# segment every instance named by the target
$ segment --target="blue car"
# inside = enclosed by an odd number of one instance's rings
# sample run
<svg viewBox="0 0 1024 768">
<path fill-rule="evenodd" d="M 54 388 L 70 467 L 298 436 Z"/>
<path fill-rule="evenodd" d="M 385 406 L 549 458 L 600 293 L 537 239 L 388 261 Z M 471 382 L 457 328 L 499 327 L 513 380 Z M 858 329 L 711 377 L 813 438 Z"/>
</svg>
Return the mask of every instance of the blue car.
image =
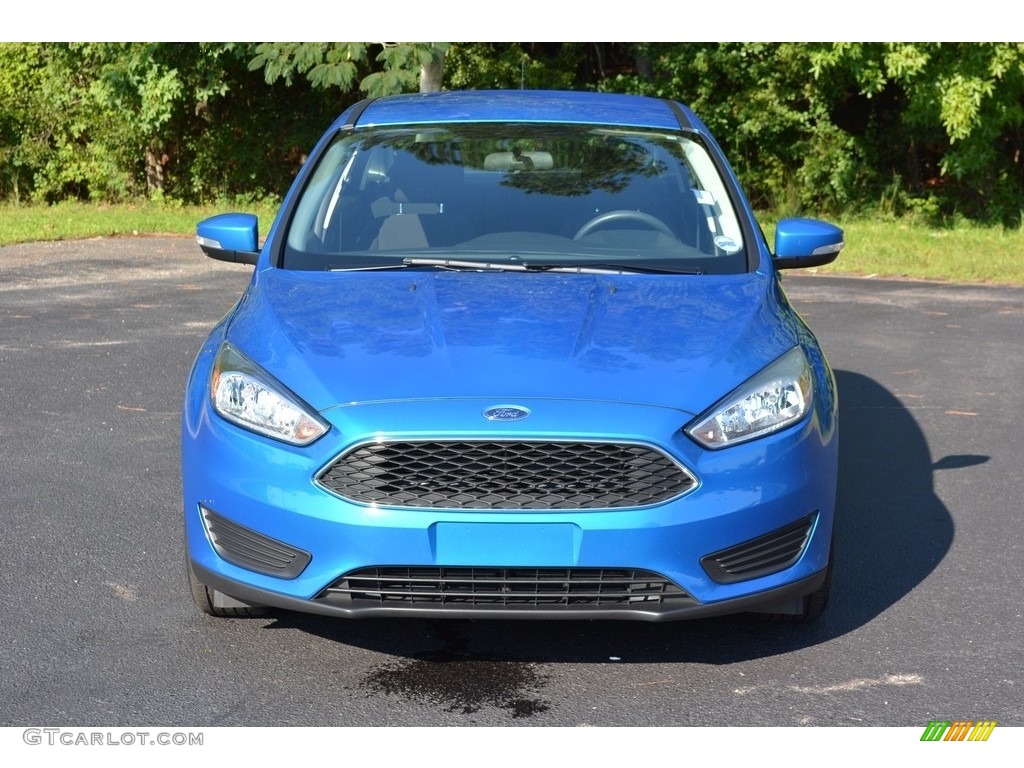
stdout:
<svg viewBox="0 0 1024 768">
<path fill-rule="evenodd" d="M 209 257 L 254 266 L 248 289 L 202 344 L 188 378 L 182 421 L 182 469 L 188 576 L 197 607 L 213 616 L 252 616 L 279 609 L 350 618 L 383 617 L 675 620 L 747 612 L 795 621 L 815 620 L 825 607 L 831 581 L 838 442 L 836 384 L 819 344 L 784 296 L 778 272 L 832 262 L 844 243 L 841 229 L 809 218 L 779 221 L 771 249 L 720 147 L 691 109 L 674 101 L 626 95 L 546 91 L 479 91 L 405 95 L 365 100 L 344 111 L 313 149 L 261 245 L 256 217 L 241 212 L 216 216 L 197 225 L 198 243 Z"/>
</svg>

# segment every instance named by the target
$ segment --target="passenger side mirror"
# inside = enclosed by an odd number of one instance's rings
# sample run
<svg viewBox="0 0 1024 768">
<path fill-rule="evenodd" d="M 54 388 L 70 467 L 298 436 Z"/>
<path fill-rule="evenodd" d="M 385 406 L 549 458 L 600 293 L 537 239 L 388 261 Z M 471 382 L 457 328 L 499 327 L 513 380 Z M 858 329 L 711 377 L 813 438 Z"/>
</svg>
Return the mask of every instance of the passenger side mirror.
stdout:
<svg viewBox="0 0 1024 768">
<path fill-rule="evenodd" d="M 232 263 L 256 264 L 259 256 L 258 237 L 258 219 L 254 214 L 238 213 L 228 213 L 211 217 L 200 222 L 197 226 L 197 242 L 205 254 L 211 258 Z"/>
</svg>

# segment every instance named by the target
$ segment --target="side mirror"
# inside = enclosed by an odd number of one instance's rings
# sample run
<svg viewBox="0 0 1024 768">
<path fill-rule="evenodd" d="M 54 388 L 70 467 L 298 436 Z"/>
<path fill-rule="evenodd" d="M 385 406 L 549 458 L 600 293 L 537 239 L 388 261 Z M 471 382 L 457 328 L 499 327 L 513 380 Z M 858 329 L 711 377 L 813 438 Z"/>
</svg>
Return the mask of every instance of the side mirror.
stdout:
<svg viewBox="0 0 1024 768">
<path fill-rule="evenodd" d="M 777 269 L 805 268 L 825 265 L 835 260 L 844 245 L 842 229 L 826 222 L 812 219 L 794 218 L 778 221 L 775 234 L 775 254 L 772 261 Z"/>
<path fill-rule="evenodd" d="M 259 256 L 258 237 L 258 219 L 254 214 L 236 213 L 228 213 L 211 217 L 200 222 L 197 226 L 197 241 L 200 247 L 208 257 L 222 261 L 256 265 Z"/>
</svg>

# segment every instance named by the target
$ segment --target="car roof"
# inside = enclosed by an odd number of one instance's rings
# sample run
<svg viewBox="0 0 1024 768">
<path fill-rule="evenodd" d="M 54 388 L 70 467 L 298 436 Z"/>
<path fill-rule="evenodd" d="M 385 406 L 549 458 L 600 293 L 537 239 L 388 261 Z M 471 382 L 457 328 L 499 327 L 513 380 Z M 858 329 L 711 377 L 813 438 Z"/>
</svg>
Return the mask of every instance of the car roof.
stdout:
<svg viewBox="0 0 1024 768">
<path fill-rule="evenodd" d="M 703 129 L 702 124 L 686 106 L 672 101 L 635 95 L 589 92 L 526 90 L 477 90 L 408 94 L 365 100 L 347 110 L 337 120 L 334 128 L 418 124 L 510 122 L 585 124 L 675 130 L 682 128 Z"/>
</svg>

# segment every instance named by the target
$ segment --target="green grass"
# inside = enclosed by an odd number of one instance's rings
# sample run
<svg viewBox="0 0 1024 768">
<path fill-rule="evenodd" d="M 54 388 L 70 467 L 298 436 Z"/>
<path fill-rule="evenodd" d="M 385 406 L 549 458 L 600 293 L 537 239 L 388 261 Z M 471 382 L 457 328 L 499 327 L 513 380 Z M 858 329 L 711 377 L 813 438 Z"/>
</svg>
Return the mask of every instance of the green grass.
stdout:
<svg viewBox="0 0 1024 768">
<path fill-rule="evenodd" d="M 276 210 L 271 204 L 239 206 L 180 206 L 167 204 L 147 203 L 110 205 L 103 204 L 63 203 L 52 206 L 24 205 L 0 205 L 0 246 L 28 242 L 121 236 L 168 235 L 194 236 L 196 223 L 203 218 L 232 210 L 244 210 L 259 215 L 262 235 L 269 228 Z"/>
<path fill-rule="evenodd" d="M 846 247 L 835 263 L 811 271 L 821 274 L 854 274 L 973 283 L 1024 284 L 1024 230 L 963 224 L 950 228 L 935 228 L 909 221 L 858 218 L 834 222 L 844 228 Z M 199 219 L 230 210 L 245 210 L 256 213 L 260 217 L 261 234 L 265 234 L 276 211 L 272 203 L 256 205 L 184 206 L 150 203 L 115 205 L 67 204 L 52 206 L 0 205 L 0 246 L 24 242 L 118 236 L 169 235 L 193 236 Z M 769 222 L 764 228 L 771 242 L 774 230 Z"/>
<path fill-rule="evenodd" d="M 837 260 L 830 265 L 812 270 L 819 274 L 851 274 L 958 282 L 1024 285 L 1024 230 L 961 224 L 953 228 L 930 227 L 910 221 L 858 219 L 834 221 L 844 229 L 845 247 Z M 770 243 L 774 231 L 772 227 L 765 226 Z"/>
</svg>

